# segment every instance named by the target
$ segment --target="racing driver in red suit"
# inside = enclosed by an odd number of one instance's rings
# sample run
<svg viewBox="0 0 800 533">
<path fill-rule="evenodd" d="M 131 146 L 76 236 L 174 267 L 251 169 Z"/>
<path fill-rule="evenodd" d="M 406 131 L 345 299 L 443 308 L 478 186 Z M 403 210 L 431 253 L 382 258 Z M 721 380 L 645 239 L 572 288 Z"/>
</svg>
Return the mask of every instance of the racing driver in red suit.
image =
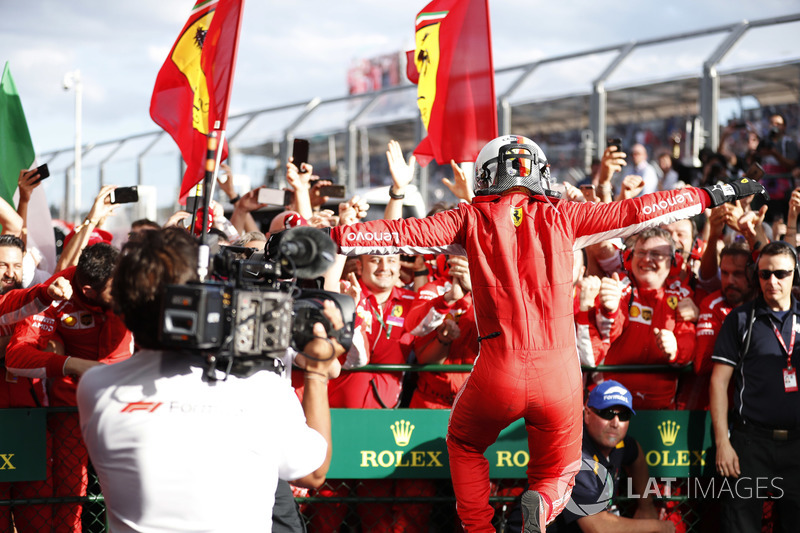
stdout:
<svg viewBox="0 0 800 533">
<path fill-rule="evenodd" d="M 471 203 L 421 219 L 380 220 L 333 228 L 330 235 L 344 254 L 438 254 L 467 255 L 480 348 L 473 370 L 455 400 L 449 422 L 447 443 L 458 514 L 467 532 L 495 532 L 491 524 L 494 511 L 489 504 L 489 463 L 483 454 L 497 438 L 500 431 L 519 418 L 524 418 L 531 458 L 526 472 L 530 488 L 522 496 L 524 532 L 539 532 L 559 514 L 569 500 L 574 477 L 580 468 L 582 388 L 573 317 L 572 284 L 573 250 L 616 237 L 627 237 L 644 229 L 702 213 L 705 208 L 765 191 L 761 185 L 745 178 L 730 184 L 661 192 L 610 204 L 577 203 L 560 200 L 550 190 L 550 174 L 545 155 L 535 143 L 524 137 L 512 135 L 495 138 L 482 149 L 475 164 L 476 195 Z M 625 160 L 612 147 L 603 156 L 604 182 Z"/>
</svg>

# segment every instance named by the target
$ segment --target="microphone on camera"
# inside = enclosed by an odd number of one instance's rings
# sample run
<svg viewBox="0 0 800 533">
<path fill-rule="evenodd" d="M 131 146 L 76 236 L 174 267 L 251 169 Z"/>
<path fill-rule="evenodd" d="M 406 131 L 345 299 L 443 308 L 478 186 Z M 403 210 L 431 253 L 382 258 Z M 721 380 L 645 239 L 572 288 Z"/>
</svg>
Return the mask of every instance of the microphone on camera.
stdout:
<svg viewBox="0 0 800 533">
<path fill-rule="evenodd" d="M 279 232 L 270 236 L 266 248 L 270 257 L 279 259 L 282 267 L 289 269 L 294 277 L 305 279 L 310 279 L 323 275 L 332 264 L 336 253 L 336 245 L 324 231 L 317 228 L 300 226 Z"/>
</svg>

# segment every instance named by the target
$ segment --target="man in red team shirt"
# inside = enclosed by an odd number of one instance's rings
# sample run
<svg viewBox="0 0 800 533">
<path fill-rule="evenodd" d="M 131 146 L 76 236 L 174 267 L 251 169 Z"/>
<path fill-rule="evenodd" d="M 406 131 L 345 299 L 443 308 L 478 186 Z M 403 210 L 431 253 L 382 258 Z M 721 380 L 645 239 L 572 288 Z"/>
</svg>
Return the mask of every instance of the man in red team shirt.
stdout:
<svg viewBox="0 0 800 533">
<path fill-rule="evenodd" d="M 60 307 L 52 307 L 19 323 L 6 350 L 6 364 L 14 374 L 34 378 L 48 378 L 47 389 L 50 406 L 76 406 L 75 393 L 78 379 L 87 370 L 96 365 L 113 363 L 129 358 L 132 352 L 132 338 L 122 321 L 113 311 L 110 291 L 112 273 L 119 252 L 109 244 L 99 243 L 88 247 L 82 252 L 76 267 L 71 267 L 59 273 L 71 283 L 73 298 Z M 88 455 L 80 433 L 78 414 L 69 412 L 49 415 L 48 425 L 53 438 L 53 487 L 55 495 L 61 497 L 83 496 L 86 492 Z M 53 522 L 76 532 L 81 530 L 81 503 L 66 503 L 56 507 Z M 47 351 L 48 345 L 56 347 L 55 351 Z"/>
<path fill-rule="evenodd" d="M 405 320 L 415 298 L 414 292 L 398 286 L 401 265 L 399 255 L 364 255 L 358 258 L 357 272 L 362 294 L 356 308 L 357 320 L 365 336 L 366 348 L 370 364 L 404 364 L 408 362 L 413 336 L 406 331 Z M 350 372 L 328 382 L 330 408 L 366 408 L 370 409 L 393 408 L 399 403 L 402 386 L 402 372 Z M 391 506 L 371 503 L 358 505 L 357 511 L 361 519 L 362 531 L 380 533 L 392 531 L 394 516 Z M 343 521 L 348 509 L 342 504 L 325 504 L 318 505 L 312 524 L 313 531 L 336 531 Z M 362 480 L 357 489 L 359 496 L 403 496 L 401 487 L 393 480 Z M 318 492 L 323 496 L 347 496 L 347 483 L 329 483 L 327 487 Z"/>
<path fill-rule="evenodd" d="M 747 266 L 751 258 L 750 248 L 744 243 L 735 241 L 720 252 L 720 275 L 721 289 L 707 296 L 701 304 L 699 318 L 696 328 L 696 340 L 694 354 L 694 374 L 685 374 L 681 376 L 678 395 L 678 409 L 708 410 L 710 380 L 713 363 L 711 359 L 715 343 L 723 322 L 732 309 L 750 300 L 753 288 L 747 275 Z"/>
<path fill-rule="evenodd" d="M 597 332 L 608 345 L 608 352 L 603 363 L 610 365 L 637 364 L 662 364 L 685 365 L 691 361 L 695 340 L 695 324 L 680 313 L 683 307 L 691 303 L 693 291 L 675 272 L 671 277 L 675 254 L 675 245 L 669 233 L 661 228 L 649 228 L 639 234 L 626 262 L 629 275 L 618 280 L 617 274 L 602 280 L 598 298 L 600 310 L 597 314 Z M 634 409 L 674 409 L 678 373 L 603 373 L 603 379 L 619 380 L 632 392 Z"/>
<path fill-rule="evenodd" d="M 333 228 L 330 235 L 345 255 L 419 253 L 467 255 L 469 266 L 480 351 L 473 370 L 457 397 L 450 417 L 447 442 L 458 513 L 467 532 L 493 532 L 494 509 L 489 503 L 489 462 L 483 454 L 505 427 L 524 417 L 531 456 L 527 472 L 530 489 L 521 496 L 525 533 L 539 532 L 564 509 L 580 465 L 582 392 L 580 367 L 575 345 L 572 292 L 573 250 L 611 238 L 631 235 L 643 229 L 701 213 L 706 207 L 763 191 L 763 187 L 749 180 L 701 189 L 660 192 L 620 202 L 597 204 L 560 201 L 551 191 L 549 168 L 544 154 L 538 146 L 526 137 L 511 135 L 491 140 L 481 151 L 475 164 L 477 196 L 468 204 L 421 219 L 381 220 Z M 607 183 L 624 162 L 613 147 L 605 150 L 602 183 Z"/>
</svg>

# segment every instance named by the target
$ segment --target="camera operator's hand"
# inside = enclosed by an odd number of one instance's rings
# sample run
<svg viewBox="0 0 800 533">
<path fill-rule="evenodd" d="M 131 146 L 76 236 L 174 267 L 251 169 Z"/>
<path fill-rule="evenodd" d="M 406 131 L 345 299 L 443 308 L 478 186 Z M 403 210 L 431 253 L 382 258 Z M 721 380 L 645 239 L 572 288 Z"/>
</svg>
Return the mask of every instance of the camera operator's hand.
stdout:
<svg viewBox="0 0 800 533">
<path fill-rule="evenodd" d="M 59 276 L 47 287 L 47 295 L 53 300 L 69 300 L 72 295 L 72 287 L 70 283 L 66 278 Z"/>
<path fill-rule="evenodd" d="M 316 323 L 313 328 L 313 332 L 316 338 L 305 345 L 303 352 L 298 354 L 294 363 L 305 370 L 308 380 L 316 377 L 326 380 L 338 377 L 341 367 L 338 357 L 346 351 L 336 339 L 329 338 L 324 326 L 320 323 Z M 332 301 L 327 300 L 323 302 L 323 315 L 330 320 L 334 330 L 341 329 L 344 325 L 341 313 Z"/>
</svg>

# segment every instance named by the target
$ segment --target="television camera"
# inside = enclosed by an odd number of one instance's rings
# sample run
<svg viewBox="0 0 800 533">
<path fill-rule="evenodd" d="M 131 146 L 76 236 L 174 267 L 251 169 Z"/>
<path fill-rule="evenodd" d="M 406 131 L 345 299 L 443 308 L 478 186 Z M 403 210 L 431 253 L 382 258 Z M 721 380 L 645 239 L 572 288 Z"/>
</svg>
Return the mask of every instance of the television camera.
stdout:
<svg viewBox="0 0 800 533">
<path fill-rule="evenodd" d="M 347 351 L 352 344 L 355 303 L 350 296 L 321 290 L 299 289 L 296 279 L 307 280 L 322 275 L 332 263 L 336 252 L 335 245 L 322 230 L 306 227 L 296 227 L 271 236 L 264 252 L 238 247 L 220 247 L 220 251 L 212 257 L 209 281 L 167 286 L 161 318 L 160 338 L 163 345 L 204 355 L 208 364 L 206 376 L 213 379 L 217 369 L 240 376 L 246 376 L 263 369 L 281 370 L 281 359 L 290 347 L 302 353 L 304 346 L 314 338 L 313 325 L 318 321 Z M 344 327 L 335 331 L 331 323 L 321 312 L 325 300 L 333 301 L 343 316 Z"/>
</svg>

